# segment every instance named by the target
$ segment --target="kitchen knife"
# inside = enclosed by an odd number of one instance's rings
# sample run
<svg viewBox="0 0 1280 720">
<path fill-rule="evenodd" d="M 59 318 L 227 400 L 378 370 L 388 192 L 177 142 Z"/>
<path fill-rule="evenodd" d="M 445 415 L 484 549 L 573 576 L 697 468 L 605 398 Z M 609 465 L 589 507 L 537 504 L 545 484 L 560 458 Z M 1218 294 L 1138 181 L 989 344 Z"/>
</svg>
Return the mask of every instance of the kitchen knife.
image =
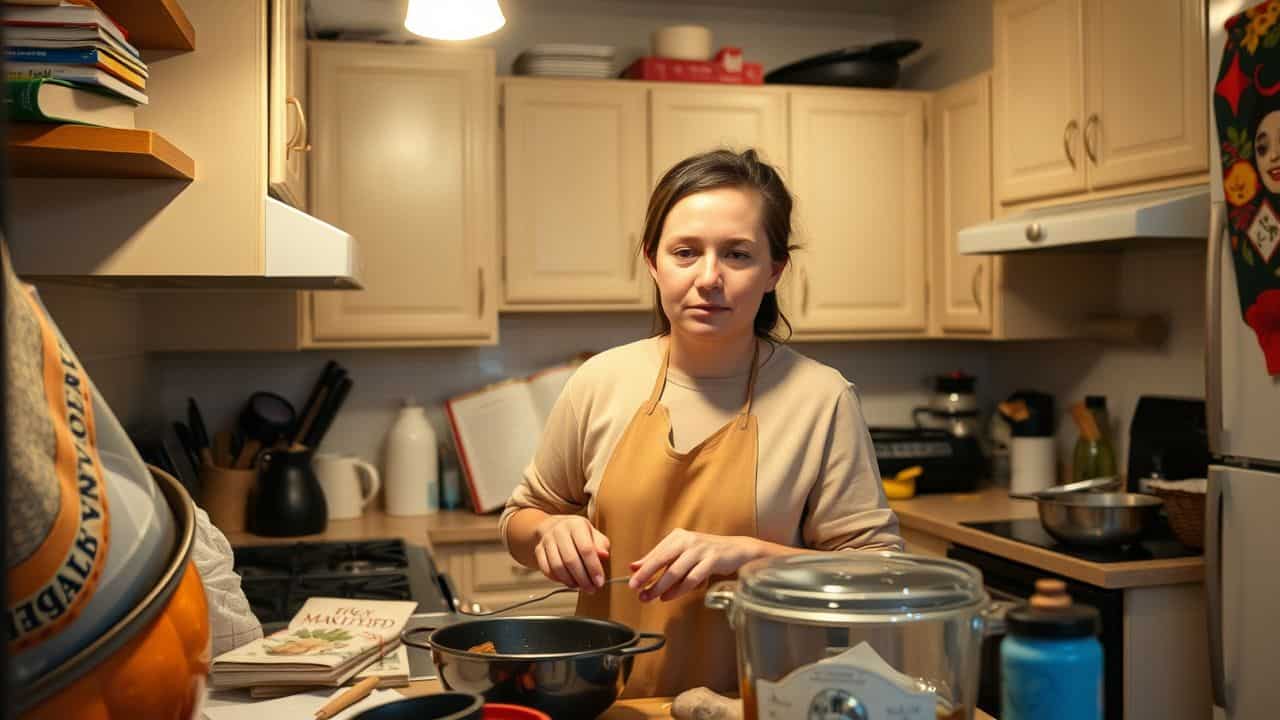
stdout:
<svg viewBox="0 0 1280 720">
<path fill-rule="evenodd" d="M 326 397 L 346 373 L 345 369 L 340 366 L 337 362 L 330 360 L 325 365 L 306 402 L 297 416 L 297 427 L 292 433 L 292 439 L 294 443 L 301 443 L 309 431 L 312 424 Z"/>
<path fill-rule="evenodd" d="M 212 466 L 213 462 L 210 440 L 202 414 L 196 401 L 193 397 L 189 397 L 187 411 L 190 430 L 194 445 L 201 460 Z"/>
<path fill-rule="evenodd" d="M 317 413 L 314 421 L 304 437 L 302 443 L 306 447 L 317 448 L 322 441 L 330 426 L 352 388 L 353 382 L 350 378 L 344 376 L 326 397 L 322 407 Z"/>
<path fill-rule="evenodd" d="M 199 453 L 190 429 L 187 425 L 180 421 L 174 421 L 172 426 L 178 438 L 180 444 L 194 472 L 198 475 L 200 466 Z"/>
</svg>

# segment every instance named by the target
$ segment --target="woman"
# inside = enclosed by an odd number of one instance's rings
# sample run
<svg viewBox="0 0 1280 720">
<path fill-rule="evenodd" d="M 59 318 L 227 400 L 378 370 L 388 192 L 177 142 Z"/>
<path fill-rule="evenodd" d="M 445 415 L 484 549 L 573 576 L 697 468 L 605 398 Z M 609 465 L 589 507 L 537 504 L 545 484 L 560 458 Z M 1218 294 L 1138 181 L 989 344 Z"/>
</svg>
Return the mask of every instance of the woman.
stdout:
<svg viewBox="0 0 1280 720">
<path fill-rule="evenodd" d="M 625 693 L 630 696 L 663 696 L 701 685 L 723 692 L 736 689 L 735 640 L 722 613 L 704 609 L 702 588 L 711 580 L 732 576 L 749 560 L 815 550 L 899 549 L 896 519 L 883 496 L 869 435 L 850 385 L 839 373 L 783 346 L 774 331 L 782 318 L 775 289 L 790 257 L 791 197 L 778 174 L 749 150 L 741 154 L 721 150 L 691 157 L 672 168 L 657 185 L 648 207 L 642 249 L 656 286 L 658 335 L 593 356 L 571 378 L 550 415 L 538 452 L 502 516 L 503 536 L 516 560 L 580 591 L 578 613 L 667 634 L 666 649 L 639 657 Z M 632 575 L 628 584 L 604 584 L 604 579 Z"/>
</svg>

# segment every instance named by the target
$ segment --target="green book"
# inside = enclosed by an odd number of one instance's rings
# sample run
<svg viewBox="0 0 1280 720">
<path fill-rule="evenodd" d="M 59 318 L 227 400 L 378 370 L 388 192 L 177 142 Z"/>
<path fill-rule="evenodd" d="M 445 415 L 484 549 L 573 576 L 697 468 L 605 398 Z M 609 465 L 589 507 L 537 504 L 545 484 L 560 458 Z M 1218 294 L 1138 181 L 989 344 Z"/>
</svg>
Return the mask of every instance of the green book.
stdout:
<svg viewBox="0 0 1280 720">
<path fill-rule="evenodd" d="M 7 91 L 4 97 L 4 104 L 8 119 L 12 122 L 57 123 L 73 123 L 118 128 L 134 128 L 134 111 L 137 105 L 124 98 L 85 87 L 72 82 L 53 78 L 7 79 Z"/>
</svg>

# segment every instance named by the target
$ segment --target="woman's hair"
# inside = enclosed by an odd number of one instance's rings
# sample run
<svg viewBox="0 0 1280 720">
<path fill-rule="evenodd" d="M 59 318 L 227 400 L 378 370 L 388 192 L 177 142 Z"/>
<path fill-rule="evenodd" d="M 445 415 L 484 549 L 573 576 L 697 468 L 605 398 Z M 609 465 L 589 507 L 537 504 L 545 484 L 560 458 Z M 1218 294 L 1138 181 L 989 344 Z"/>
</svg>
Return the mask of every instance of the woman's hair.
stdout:
<svg viewBox="0 0 1280 720">
<path fill-rule="evenodd" d="M 701 192 L 723 188 L 737 188 L 756 192 L 762 200 L 762 223 L 772 261 L 789 263 L 791 252 L 799 247 L 790 243 L 793 199 L 780 176 L 772 166 L 760 160 L 754 148 L 741 153 L 725 150 L 716 150 L 692 156 L 678 163 L 665 173 L 655 188 L 649 201 L 640 251 L 652 264 L 656 264 L 657 250 L 665 221 L 672 208 L 683 198 Z M 783 343 L 791 335 L 791 325 L 780 310 L 776 290 L 764 294 L 753 324 L 756 337 Z M 663 310 L 659 292 L 655 285 L 655 313 L 654 322 L 656 335 L 670 333 L 670 321 Z M 787 327 L 785 337 L 775 334 L 779 322 Z"/>
</svg>

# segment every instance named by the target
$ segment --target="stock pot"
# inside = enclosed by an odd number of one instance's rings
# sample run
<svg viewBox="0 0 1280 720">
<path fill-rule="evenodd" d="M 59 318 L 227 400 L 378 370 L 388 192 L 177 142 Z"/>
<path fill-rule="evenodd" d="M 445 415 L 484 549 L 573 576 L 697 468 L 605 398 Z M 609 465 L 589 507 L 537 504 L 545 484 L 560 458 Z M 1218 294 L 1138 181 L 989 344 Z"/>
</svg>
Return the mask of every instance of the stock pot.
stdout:
<svg viewBox="0 0 1280 720">
<path fill-rule="evenodd" d="M 743 567 L 737 580 L 715 584 L 707 593 L 706 605 L 726 611 L 737 637 L 739 678 L 746 719 L 785 717 L 847 718 L 861 720 L 889 717 L 917 720 L 967 720 L 973 717 L 977 693 L 981 646 L 984 635 L 1003 634 L 1003 617 L 1011 604 L 991 602 L 977 569 L 957 561 L 892 552 L 847 552 L 802 555 L 754 561 Z"/>
</svg>

